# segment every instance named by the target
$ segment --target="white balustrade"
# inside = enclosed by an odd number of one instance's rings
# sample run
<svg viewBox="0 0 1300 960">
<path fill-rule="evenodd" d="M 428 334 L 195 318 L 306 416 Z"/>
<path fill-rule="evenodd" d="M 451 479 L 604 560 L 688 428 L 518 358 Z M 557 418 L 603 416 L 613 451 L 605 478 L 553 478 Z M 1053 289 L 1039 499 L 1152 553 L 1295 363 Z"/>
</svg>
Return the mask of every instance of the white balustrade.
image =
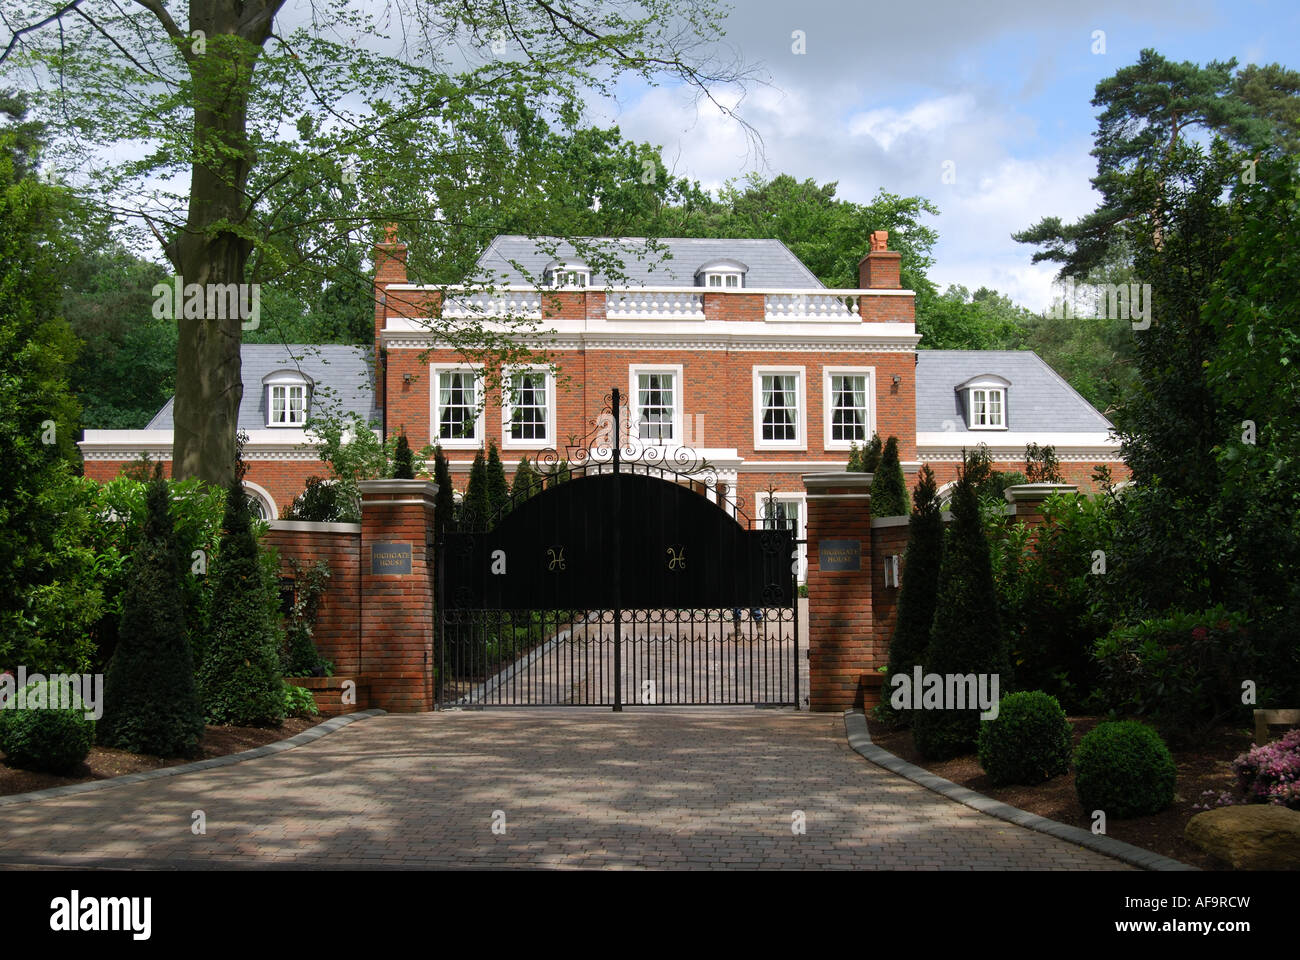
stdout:
<svg viewBox="0 0 1300 960">
<path fill-rule="evenodd" d="M 765 294 L 765 319 L 769 321 L 822 320 L 858 320 L 858 295 L 842 293 L 819 293 L 813 294 L 791 293 Z"/>
<path fill-rule="evenodd" d="M 482 291 L 450 296 L 446 300 L 441 314 L 446 318 L 497 317 L 541 318 L 541 293 L 537 291 L 520 291 L 508 290 L 497 292 Z"/>
<path fill-rule="evenodd" d="M 704 320 L 703 292 L 690 290 L 638 290 L 612 291 L 606 295 L 606 318 L 610 320 L 637 319 L 665 319 Z"/>
</svg>

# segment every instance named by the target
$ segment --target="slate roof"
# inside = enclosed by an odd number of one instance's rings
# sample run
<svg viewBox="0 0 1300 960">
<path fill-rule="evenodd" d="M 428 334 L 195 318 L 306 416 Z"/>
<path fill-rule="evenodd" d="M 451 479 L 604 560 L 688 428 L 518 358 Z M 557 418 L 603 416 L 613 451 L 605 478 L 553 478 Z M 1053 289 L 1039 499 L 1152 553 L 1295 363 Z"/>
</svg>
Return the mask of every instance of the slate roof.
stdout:
<svg viewBox="0 0 1300 960">
<path fill-rule="evenodd" d="M 944 431 L 946 421 L 951 421 L 958 433 L 977 434 L 991 443 L 990 432 L 967 430 L 965 413 L 956 388 L 972 378 L 986 374 L 1000 376 L 1011 383 L 1007 390 L 1007 425 L 1009 431 L 1106 433 L 1113 425 L 1033 351 L 922 350 L 917 351 L 916 380 L 916 429 L 918 433 Z"/>
<path fill-rule="evenodd" d="M 613 243 L 622 244 L 628 251 L 620 256 L 627 279 L 617 285 L 644 286 L 694 286 L 694 276 L 699 267 L 711 261 L 722 259 L 738 260 L 748 267 L 743 285 L 754 288 L 821 288 L 825 287 L 781 241 L 769 239 L 661 238 L 658 242 L 667 252 L 644 253 L 644 238 L 624 238 L 617 240 L 604 240 L 599 249 L 614 252 Z M 534 239 L 520 235 L 498 235 L 478 259 L 480 269 L 489 270 L 498 282 L 515 285 L 540 283 L 544 269 L 556 259 L 577 258 L 572 244 L 555 239 Z M 607 279 L 597 271 L 591 278 L 593 287 L 605 287 Z M 533 276 L 532 281 L 511 264 L 511 259 L 523 265 Z M 553 245 L 539 248 L 539 242 Z"/>
<path fill-rule="evenodd" d="M 241 348 L 241 368 L 243 395 L 237 426 L 245 430 L 264 430 L 267 426 L 266 393 L 261 380 L 269 374 L 284 369 L 302 371 L 316 384 L 317 396 L 312 402 L 326 404 L 331 411 L 355 412 L 371 421 L 381 421 L 382 415 L 375 403 L 374 379 L 371 364 L 372 349 L 363 346 L 243 344 Z M 172 398 L 152 419 L 145 429 L 172 430 L 174 426 Z"/>
</svg>

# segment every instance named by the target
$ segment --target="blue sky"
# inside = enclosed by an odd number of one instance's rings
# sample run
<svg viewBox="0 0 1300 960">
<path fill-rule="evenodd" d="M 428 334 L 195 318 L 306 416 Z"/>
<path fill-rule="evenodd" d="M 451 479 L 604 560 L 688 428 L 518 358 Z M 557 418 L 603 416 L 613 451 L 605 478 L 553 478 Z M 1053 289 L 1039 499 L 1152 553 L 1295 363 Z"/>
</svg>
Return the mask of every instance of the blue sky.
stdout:
<svg viewBox="0 0 1300 960">
<path fill-rule="evenodd" d="M 1153 47 L 1169 59 L 1199 62 L 1235 57 L 1241 62 L 1279 62 L 1300 70 L 1300 3 L 1256 2 L 1093 0 L 1089 3 L 977 2 L 854 3 L 838 0 L 737 0 L 726 21 L 727 40 L 758 73 L 737 108 L 762 139 L 758 150 L 738 124 L 677 88 L 623 87 L 619 103 L 592 103 L 592 120 L 617 123 L 627 137 L 662 144 L 668 166 L 712 189 L 753 169 L 840 183 L 839 196 L 865 203 L 879 190 L 926 196 L 942 211 L 930 221 L 940 234 L 932 276 L 939 285 L 993 286 L 1029 308 L 1041 309 L 1051 300 L 1053 267 L 1030 265 L 1031 248 L 1015 243 L 1009 235 L 1052 213 L 1072 220 L 1096 205 L 1088 179 L 1096 172 L 1090 152 L 1096 111 L 1090 104 L 1097 81 L 1136 61 L 1141 48 Z M 805 33 L 806 54 L 793 54 L 791 35 L 797 29 Z M 1105 53 L 1093 53 L 1095 30 L 1105 32 Z M 728 103 L 736 103 L 736 91 L 720 91 Z M 945 162 L 956 180 L 944 183 Z"/>
</svg>

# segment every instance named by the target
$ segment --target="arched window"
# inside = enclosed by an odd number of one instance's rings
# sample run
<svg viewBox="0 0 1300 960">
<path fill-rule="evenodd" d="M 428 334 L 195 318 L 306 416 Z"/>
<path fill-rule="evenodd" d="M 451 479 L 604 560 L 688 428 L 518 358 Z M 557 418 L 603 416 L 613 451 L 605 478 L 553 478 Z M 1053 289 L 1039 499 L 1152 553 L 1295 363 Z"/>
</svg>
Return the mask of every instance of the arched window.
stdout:
<svg viewBox="0 0 1300 960">
<path fill-rule="evenodd" d="M 956 388 L 963 398 L 968 430 L 1008 430 L 1008 395 L 1009 381 L 994 374 L 984 374 L 967 381 Z"/>
<path fill-rule="evenodd" d="M 556 288 L 587 288 L 590 284 L 591 270 L 586 264 L 579 261 L 555 261 L 546 267 L 543 274 L 543 282 L 545 286 Z"/>
<path fill-rule="evenodd" d="M 272 520 L 277 519 L 278 515 L 273 498 L 267 490 L 259 485 L 245 480 L 243 486 L 249 501 L 250 507 L 255 516 L 263 520 Z"/>
<path fill-rule="evenodd" d="M 749 267 L 739 261 L 730 259 L 719 259 L 705 263 L 695 273 L 695 285 L 709 288 L 738 289 L 745 287 L 744 279 Z"/>
</svg>

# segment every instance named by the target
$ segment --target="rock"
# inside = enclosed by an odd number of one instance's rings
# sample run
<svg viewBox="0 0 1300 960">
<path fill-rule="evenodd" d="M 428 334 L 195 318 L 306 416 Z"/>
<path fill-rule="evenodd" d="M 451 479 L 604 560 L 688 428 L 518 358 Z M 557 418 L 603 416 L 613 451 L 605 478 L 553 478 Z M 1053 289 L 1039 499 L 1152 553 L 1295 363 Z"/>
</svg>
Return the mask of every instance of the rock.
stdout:
<svg viewBox="0 0 1300 960">
<path fill-rule="evenodd" d="M 1279 805 L 1259 804 L 1224 807 L 1200 813 L 1190 819 L 1185 830 L 1186 839 L 1208 853 L 1231 864 L 1236 869 L 1267 870 L 1300 870 L 1300 812 Z"/>
</svg>

